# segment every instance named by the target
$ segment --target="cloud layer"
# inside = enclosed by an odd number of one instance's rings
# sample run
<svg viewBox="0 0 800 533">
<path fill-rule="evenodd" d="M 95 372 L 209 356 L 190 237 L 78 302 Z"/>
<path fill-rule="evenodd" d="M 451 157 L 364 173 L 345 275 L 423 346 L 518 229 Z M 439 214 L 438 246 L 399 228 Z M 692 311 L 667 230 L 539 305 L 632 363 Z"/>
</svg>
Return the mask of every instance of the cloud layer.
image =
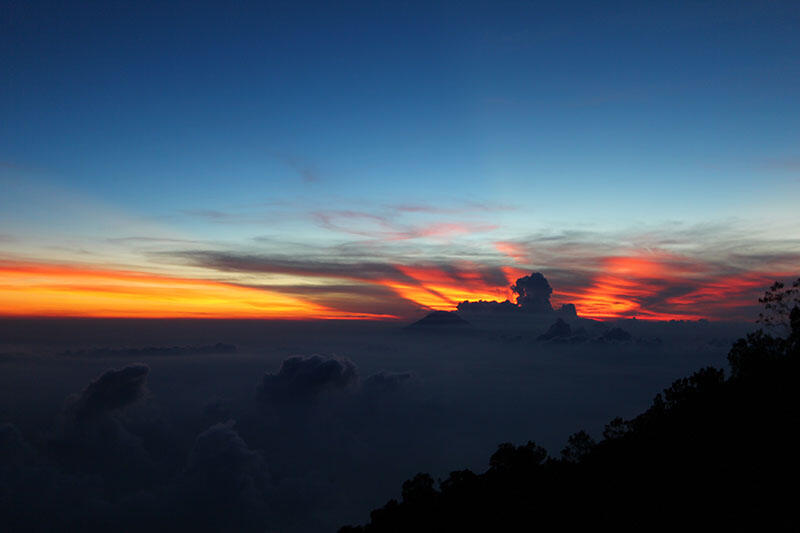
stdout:
<svg viewBox="0 0 800 533">
<path fill-rule="evenodd" d="M 755 297 L 774 280 L 792 278 L 800 269 L 800 239 L 779 239 L 773 235 L 731 225 L 675 226 L 647 231 L 607 232 L 566 230 L 535 233 L 523 238 L 487 242 L 480 235 L 493 225 L 481 220 L 452 221 L 448 209 L 424 205 L 387 207 L 388 214 L 356 211 L 315 211 L 311 216 L 323 229 L 356 238 L 333 245 L 288 242 L 262 236 L 248 245 L 226 246 L 178 240 L 152 242 L 152 249 L 135 248 L 165 275 L 131 270 L 108 270 L 87 265 L 57 264 L 0 258 L 0 294 L 12 304 L 1 311 L 6 314 L 38 315 L 203 317 L 412 319 L 426 310 L 453 310 L 461 301 L 519 301 L 529 308 L 546 311 L 548 295 L 556 306 L 572 302 L 581 316 L 603 319 L 629 317 L 652 319 L 749 319 Z M 532 272 L 544 273 L 551 287 L 536 287 L 533 278 L 516 287 L 516 281 Z M 433 219 L 417 223 L 398 222 L 396 213 L 421 213 Z M 485 215 L 493 210 L 475 208 L 475 213 Z"/>
</svg>

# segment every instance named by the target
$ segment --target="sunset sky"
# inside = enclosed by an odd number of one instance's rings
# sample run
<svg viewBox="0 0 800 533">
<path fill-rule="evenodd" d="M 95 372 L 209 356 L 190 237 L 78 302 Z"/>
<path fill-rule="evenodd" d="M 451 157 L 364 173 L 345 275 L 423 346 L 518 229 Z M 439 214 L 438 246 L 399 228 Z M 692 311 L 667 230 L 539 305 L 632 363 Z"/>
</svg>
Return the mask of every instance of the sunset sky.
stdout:
<svg viewBox="0 0 800 533">
<path fill-rule="evenodd" d="M 410 319 L 430 309 L 452 309 L 462 300 L 505 300 L 517 277 L 541 271 L 554 288 L 553 303 L 573 302 L 585 317 L 753 319 L 753 300 L 773 281 L 800 275 L 800 13 L 795 2 L 723 2 L 673 2 L 555 3 L 548 7 L 528 2 L 323 3 L 316 9 L 251 5 L 209 9 L 196 1 L 164 8 L 160 2 L 118 4 L 5 3 L 0 22 L 0 315 L 136 317 Z"/>
</svg>

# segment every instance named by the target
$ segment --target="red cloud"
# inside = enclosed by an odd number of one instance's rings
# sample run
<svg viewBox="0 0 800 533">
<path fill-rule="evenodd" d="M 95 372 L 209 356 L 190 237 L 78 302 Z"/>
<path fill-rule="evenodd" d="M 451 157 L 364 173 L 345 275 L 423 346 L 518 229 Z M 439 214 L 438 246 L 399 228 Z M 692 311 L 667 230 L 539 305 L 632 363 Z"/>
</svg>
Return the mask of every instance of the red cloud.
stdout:
<svg viewBox="0 0 800 533">
<path fill-rule="evenodd" d="M 753 305 L 762 291 L 775 279 L 791 277 L 787 271 L 760 272 L 746 271 L 729 274 L 716 263 L 655 250 L 641 252 L 629 255 L 595 258 L 588 262 L 590 266 L 583 270 L 584 277 L 567 289 L 560 289 L 556 279 L 554 300 L 575 303 L 581 316 L 604 319 L 633 317 L 658 320 L 712 318 L 750 318 L 742 310 Z"/>
<path fill-rule="evenodd" d="M 497 251 L 509 257 L 519 264 L 529 263 L 529 255 L 522 245 L 511 242 L 500 241 L 493 243 Z"/>
</svg>

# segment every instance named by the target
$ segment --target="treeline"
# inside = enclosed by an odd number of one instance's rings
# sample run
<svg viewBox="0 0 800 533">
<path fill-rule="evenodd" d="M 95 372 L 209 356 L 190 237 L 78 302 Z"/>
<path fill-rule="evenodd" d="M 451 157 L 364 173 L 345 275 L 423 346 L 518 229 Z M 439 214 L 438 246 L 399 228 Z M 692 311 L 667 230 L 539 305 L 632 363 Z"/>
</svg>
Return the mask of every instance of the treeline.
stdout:
<svg viewBox="0 0 800 533">
<path fill-rule="evenodd" d="M 573 434 L 557 459 L 532 441 L 524 445 L 502 444 L 490 458 L 488 470 L 477 475 L 469 470 L 456 471 L 437 483 L 424 472 L 403 483 L 401 501 L 392 500 L 371 513 L 368 525 L 341 527 L 340 533 L 572 530 L 584 529 L 653 531 L 697 529 L 751 531 L 793 530 L 797 525 L 796 509 L 800 453 L 796 436 L 800 423 L 798 365 L 800 361 L 800 279 L 789 289 L 777 282 L 760 301 L 766 306 L 760 320 L 765 327 L 736 342 L 729 353 L 730 375 L 726 377 L 723 370 L 709 367 L 677 381 L 655 398 L 650 409 L 631 420 L 615 419 L 608 424 L 599 443 L 584 432 Z"/>
</svg>

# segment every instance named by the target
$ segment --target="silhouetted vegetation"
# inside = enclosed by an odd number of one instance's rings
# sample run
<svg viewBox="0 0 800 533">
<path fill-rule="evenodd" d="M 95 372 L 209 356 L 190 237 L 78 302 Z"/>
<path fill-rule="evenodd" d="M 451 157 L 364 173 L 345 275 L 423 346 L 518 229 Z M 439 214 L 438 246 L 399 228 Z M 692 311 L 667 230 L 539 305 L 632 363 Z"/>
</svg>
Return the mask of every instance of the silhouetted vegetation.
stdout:
<svg viewBox="0 0 800 533">
<path fill-rule="evenodd" d="M 790 289 L 776 283 L 760 301 L 766 305 L 761 322 L 768 326 L 786 324 L 788 333 L 778 336 L 760 329 L 735 343 L 729 353 L 730 375 L 726 378 L 724 371 L 709 366 L 675 382 L 655 398 L 650 408 L 632 420 L 615 419 L 608 424 L 599 443 L 582 431 L 572 436 L 557 459 L 532 441 L 519 446 L 503 443 L 490 458 L 488 470 L 479 475 L 468 470 L 455 471 L 436 485 L 430 475 L 421 473 L 402 485 L 402 501 L 390 500 L 384 507 L 372 511 L 368 525 L 343 527 L 339 533 L 559 530 L 597 529 L 650 531 L 655 530 L 786 530 L 795 528 L 796 480 L 800 471 L 795 435 L 800 420 L 797 396 L 800 349 L 800 304 L 797 298 L 800 279 Z"/>
</svg>

